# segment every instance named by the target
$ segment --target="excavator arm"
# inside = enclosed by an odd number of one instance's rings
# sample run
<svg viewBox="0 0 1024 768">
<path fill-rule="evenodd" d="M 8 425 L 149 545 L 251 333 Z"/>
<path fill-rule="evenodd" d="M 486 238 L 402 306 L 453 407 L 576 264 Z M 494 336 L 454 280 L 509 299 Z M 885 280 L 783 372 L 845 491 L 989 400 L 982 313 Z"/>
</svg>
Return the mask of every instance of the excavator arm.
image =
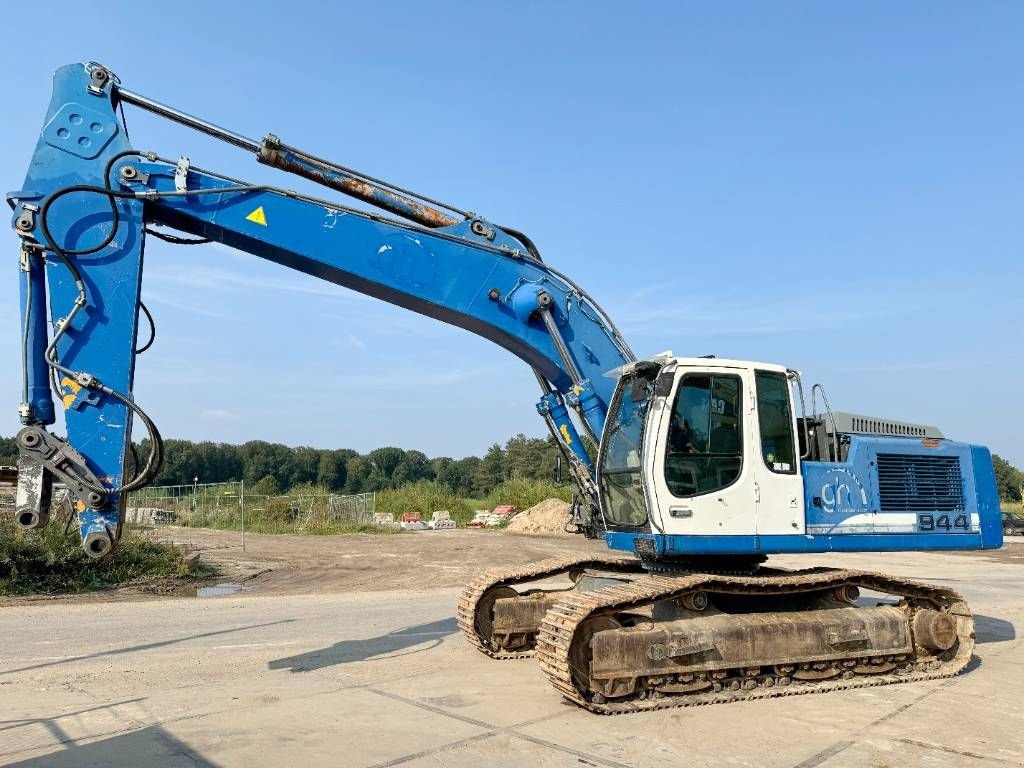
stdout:
<svg viewBox="0 0 1024 768">
<path fill-rule="evenodd" d="M 20 412 L 17 522 L 29 528 L 45 524 L 50 483 L 56 479 L 69 487 L 76 509 L 84 548 L 95 558 L 108 554 L 120 534 L 126 493 L 153 481 L 162 463 L 160 431 L 132 396 L 138 342 L 145 243 L 150 233 L 174 242 L 215 241 L 471 331 L 506 348 L 532 367 L 543 389 L 538 410 L 565 451 L 586 507 L 597 510 L 592 464 L 576 426 L 597 441 L 616 382 L 602 374 L 634 361 L 634 356 L 602 309 L 574 282 L 542 261 L 531 241 L 522 234 L 288 146 L 272 135 L 256 142 L 127 90 L 107 68 L 90 63 L 65 66 L 55 73 L 53 95 L 23 189 L 9 194 L 14 228 L 21 239 L 20 258 L 24 383 Z M 130 146 L 123 118 L 123 104 L 136 105 L 255 153 L 260 162 L 304 177 L 386 211 L 386 215 L 268 185 L 247 183 Z M 145 425 L 150 453 L 145 461 L 129 462 L 133 419 Z M 55 398 L 65 413 L 66 441 L 44 429 L 55 421 Z M 267 395 L 287 407 L 290 393 L 268 390 Z M 153 226 L 171 227 L 192 237 L 163 234 Z"/>
</svg>

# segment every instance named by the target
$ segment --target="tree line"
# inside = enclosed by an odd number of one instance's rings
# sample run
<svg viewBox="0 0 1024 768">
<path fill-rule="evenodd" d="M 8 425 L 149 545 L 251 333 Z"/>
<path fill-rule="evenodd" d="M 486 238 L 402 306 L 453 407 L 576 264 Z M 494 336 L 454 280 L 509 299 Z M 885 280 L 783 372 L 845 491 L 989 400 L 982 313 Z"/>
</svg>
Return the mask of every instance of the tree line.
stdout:
<svg viewBox="0 0 1024 768">
<path fill-rule="evenodd" d="M 553 438 L 531 438 L 519 433 L 504 444 L 493 443 L 483 456 L 469 456 L 457 459 L 444 456 L 430 458 L 421 451 L 383 446 L 363 454 L 351 449 L 322 449 L 303 446 L 294 447 L 257 440 L 238 445 L 217 442 L 168 439 L 164 445 L 165 463 L 154 485 L 191 485 L 197 477 L 200 484 L 244 480 L 254 494 L 275 495 L 303 485 L 316 485 L 341 493 L 361 493 L 396 488 L 421 480 L 432 480 L 461 496 L 479 498 L 487 495 L 497 486 L 508 479 L 553 480 L 560 450 Z M 16 464 L 18 452 L 14 438 L 0 438 L 0 464 Z M 136 445 L 137 454 L 144 459 L 149 446 L 144 442 Z M 568 473 L 563 469 L 563 477 L 568 481 Z"/>
<path fill-rule="evenodd" d="M 1022 501 L 1021 493 L 1024 488 L 1024 472 L 1012 465 L 1000 456 L 992 454 L 999 497 L 1003 501 Z"/>
<path fill-rule="evenodd" d="M 509 479 L 552 480 L 560 451 L 553 438 L 531 438 L 519 433 L 504 444 L 494 443 L 482 457 L 429 457 L 419 451 L 388 447 L 377 448 L 365 454 L 349 449 L 321 449 L 301 446 L 293 447 L 262 441 L 252 441 L 239 445 L 171 439 L 165 441 L 165 463 L 155 485 L 188 485 L 198 477 L 200 484 L 244 480 L 258 494 L 276 495 L 297 486 L 312 484 L 341 493 L 361 493 L 395 488 L 420 480 L 433 480 L 458 495 L 475 498 L 486 496 L 499 484 Z M 1024 473 L 1001 457 L 992 454 L 999 495 L 1003 501 L 1021 501 Z M 0 465 L 16 465 L 18 451 L 14 438 L 0 438 Z M 143 458 L 149 448 L 144 441 L 136 450 Z"/>
</svg>

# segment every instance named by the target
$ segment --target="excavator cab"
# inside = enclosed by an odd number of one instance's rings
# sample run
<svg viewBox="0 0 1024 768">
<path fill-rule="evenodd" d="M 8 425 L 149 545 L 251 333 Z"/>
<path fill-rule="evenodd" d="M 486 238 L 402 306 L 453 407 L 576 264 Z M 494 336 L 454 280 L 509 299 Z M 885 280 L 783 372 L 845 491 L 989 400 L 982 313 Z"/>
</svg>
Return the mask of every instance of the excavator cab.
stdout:
<svg viewBox="0 0 1024 768">
<path fill-rule="evenodd" d="M 994 511 L 998 509 L 989 455 L 985 448 L 946 439 L 936 427 L 845 413 L 833 413 L 819 384 L 812 387 L 812 414 L 807 415 L 799 373 L 776 364 L 711 358 L 679 358 L 666 355 L 622 367 L 610 405 L 598 459 L 600 506 L 609 547 L 634 553 L 647 562 L 714 558 L 723 567 L 775 553 L 839 551 L 988 548 L 1002 544 Z M 820 394 L 827 413 L 817 416 L 816 398 Z"/>
<path fill-rule="evenodd" d="M 673 358 L 656 363 L 646 361 L 625 369 L 612 400 L 599 459 L 602 513 L 608 531 L 645 531 L 684 536 L 744 536 L 803 533 L 802 485 L 797 424 L 790 382 L 795 375 L 779 365 L 703 358 Z"/>
</svg>

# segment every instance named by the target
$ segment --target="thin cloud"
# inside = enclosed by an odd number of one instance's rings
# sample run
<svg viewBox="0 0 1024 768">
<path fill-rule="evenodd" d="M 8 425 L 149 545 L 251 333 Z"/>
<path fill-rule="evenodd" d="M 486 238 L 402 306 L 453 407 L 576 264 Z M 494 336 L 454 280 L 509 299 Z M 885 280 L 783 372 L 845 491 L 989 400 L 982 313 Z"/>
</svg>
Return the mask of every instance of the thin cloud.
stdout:
<svg viewBox="0 0 1024 768">
<path fill-rule="evenodd" d="M 208 308 L 209 307 L 176 300 L 159 293 L 154 293 L 147 290 L 144 300 L 148 302 L 160 304 L 166 306 L 191 314 L 195 314 L 220 320 L 231 320 L 235 318 L 232 315 Z"/>
<path fill-rule="evenodd" d="M 223 409 L 206 409 L 200 412 L 201 418 L 208 421 L 218 422 L 218 423 L 239 421 L 241 416 L 231 411 Z"/>
<path fill-rule="evenodd" d="M 836 371 L 871 373 L 930 371 L 951 371 L 977 367 L 977 363 L 970 362 L 963 360 L 927 360 L 923 361 L 903 361 L 891 363 L 880 363 L 846 366 L 835 366 Z"/>
<path fill-rule="evenodd" d="M 238 272 L 222 268 L 199 266 L 194 266 L 180 271 L 168 272 L 159 269 L 146 272 L 146 280 L 182 286 L 194 289 L 217 291 L 221 292 L 256 291 L 262 295 L 280 291 L 305 295 L 324 296 L 351 301 L 359 301 L 365 298 L 334 284 L 311 277 L 299 279 L 276 278 Z"/>
<path fill-rule="evenodd" d="M 871 299 L 852 306 L 848 296 L 855 292 L 849 285 L 841 292 L 819 293 L 807 298 L 798 297 L 781 301 L 765 301 L 761 295 L 730 295 L 714 301 L 692 289 L 677 285 L 666 284 L 638 289 L 610 307 L 610 314 L 627 338 L 631 336 L 719 337 L 782 334 L 861 327 L 867 321 L 906 316 L 945 299 L 940 290 L 894 285 L 870 289 Z"/>
<path fill-rule="evenodd" d="M 779 334 L 806 331 L 810 325 L 819 330 L 834 330 L 854 326 L 868 319 L 888 316 L 906 311 L 904 307 L 848 310 L 815 309 L 810 317 L 806 305 L 763 305 L 752 307 L 746 304 L 740 306 L 717 303 L 713 305 L 688 303 L 687 299 L 681 299 L 682 306 L 654 308 L 627 308 L 612 315 L 625 335 L 657 335 L 663 338 L 667 332 L 674 336 L 698 337 Z"/>
</svg>

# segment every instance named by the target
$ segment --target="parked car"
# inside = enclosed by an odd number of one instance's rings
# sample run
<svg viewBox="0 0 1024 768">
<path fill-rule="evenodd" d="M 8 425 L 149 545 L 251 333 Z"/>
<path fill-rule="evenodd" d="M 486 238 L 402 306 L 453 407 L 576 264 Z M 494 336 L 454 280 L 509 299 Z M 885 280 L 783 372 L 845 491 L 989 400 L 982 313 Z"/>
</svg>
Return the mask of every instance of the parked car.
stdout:
<svg viewBox="0 0 1024 768">
<path fill-rule="evenodd" d="M 1002 512 L 1002 518 L 1003 532 L 1004 536 L 1020 535 L 1024 535 L 1024 519 L 1015 516 L 1006 512 Z"/>
</svg>

